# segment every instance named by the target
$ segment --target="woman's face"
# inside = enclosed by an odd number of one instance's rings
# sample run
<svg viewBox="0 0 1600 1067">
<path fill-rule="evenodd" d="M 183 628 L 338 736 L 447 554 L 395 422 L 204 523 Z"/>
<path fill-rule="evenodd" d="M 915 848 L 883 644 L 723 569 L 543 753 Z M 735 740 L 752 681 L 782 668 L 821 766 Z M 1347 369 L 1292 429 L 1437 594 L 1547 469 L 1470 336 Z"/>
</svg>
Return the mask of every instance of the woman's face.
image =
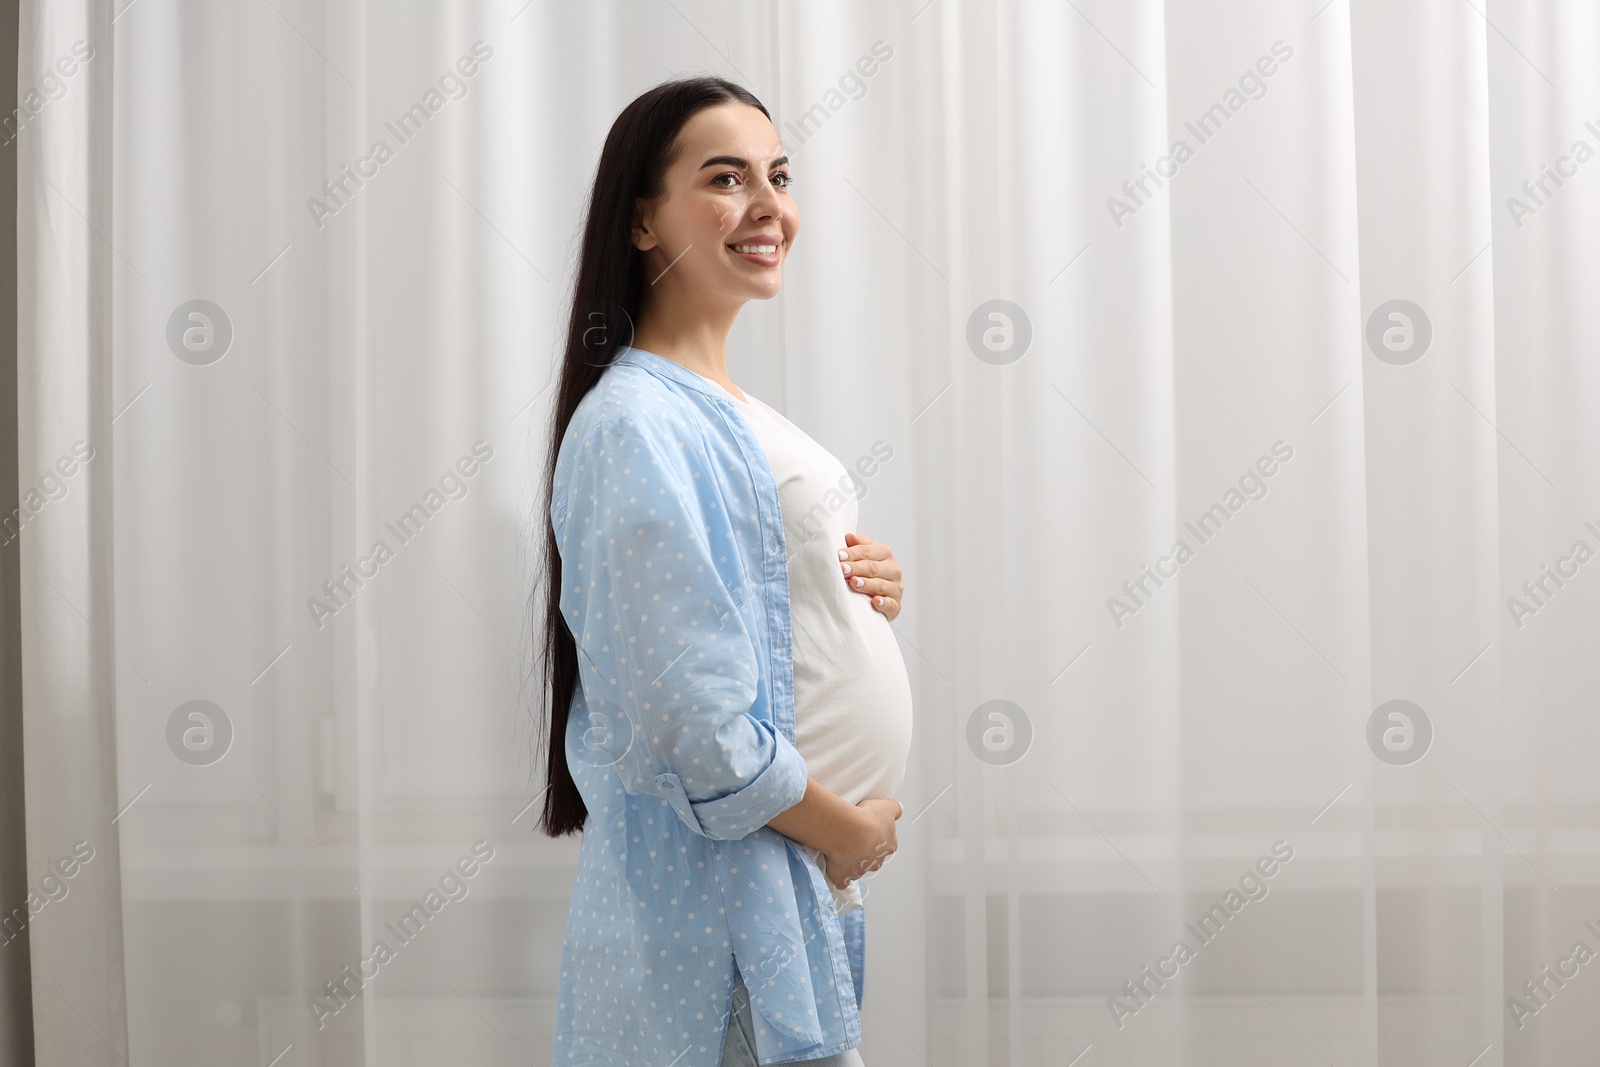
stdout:
<svg viewBox="0 0 1600 1067">
<path fill-rule="evenodd" d="M 799 211 L 788 190 L 789 166 L 770 120 L 757 108 L 735 102 L 701 109 L 685 123 L 679 134 L 680 153 L 664 175 L 664 193 L 653 201 L 638 201 L 632 242 L 644 252 L 645 278 L 653 296 L 708 306 L 738 306 L 751 299 L 770 299 L 780 289 L 782 265 L 799 229 Z"/>
</svg>

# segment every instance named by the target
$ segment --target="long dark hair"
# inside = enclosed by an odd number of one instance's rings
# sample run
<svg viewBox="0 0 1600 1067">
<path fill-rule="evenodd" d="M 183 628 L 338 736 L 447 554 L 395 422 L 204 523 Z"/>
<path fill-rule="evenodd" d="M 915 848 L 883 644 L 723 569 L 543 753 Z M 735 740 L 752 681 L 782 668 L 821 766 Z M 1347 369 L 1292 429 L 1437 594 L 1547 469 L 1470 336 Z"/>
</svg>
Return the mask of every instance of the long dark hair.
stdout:
<svg viewBox="0 0 1600 1067">
<path fill-rule="evenodd" d="M 554 838 L 582 830 L 588 812 L 566 763 L 565 736 L 579 669 L 575 642 L 560 608 L 562 565 L 549 515 L 558 449 L 578 404 L 614 361 L 620 347 L 631 340 L 645 288 L 642 253 L 630 242 L 636 201 L 661 195 L 664 175 L 681 150 L 677 137 L 687 120 L 703 108 L 725 103 L 744 103 L 770 115 L 758 99 L 745 88 L 719 77 L 703 76 L 665 82 L 636 97 L 615 120 L 603 146 L 587 209 L 564 353 L 551 423 L 543 486 L 544 567 L 542 688 L 547 698 L 536 735 L 544 744 L 548 787 L 537 828 Z M 534 592 L 534 622 L 540 612 Z"/>
</svg>

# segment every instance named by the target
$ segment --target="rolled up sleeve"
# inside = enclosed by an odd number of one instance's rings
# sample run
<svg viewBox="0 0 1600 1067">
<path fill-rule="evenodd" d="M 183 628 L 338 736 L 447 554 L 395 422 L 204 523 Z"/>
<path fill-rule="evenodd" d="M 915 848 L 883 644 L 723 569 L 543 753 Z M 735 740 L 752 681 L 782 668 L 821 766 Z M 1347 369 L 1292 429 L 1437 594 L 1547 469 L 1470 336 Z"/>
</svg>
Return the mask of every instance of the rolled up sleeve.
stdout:
<svg viewBox="0 0 1600 1067">
<path fill-rule="evenodd" d="M 670 429 L 634 416 L 604 419 L 562 447 L 573 452 L 560 458 L 551 514 L 562 562 L 561 611 L 578 647 L 580 681 L 593 728 L 585 733 L 584 761 L 614 766 L 627 792 L 658 795 L 694 832 L 720 841 L 744 837 L 801 800 L 807 783 L 805 762 L 792 743 L 755 712 L 760 695 L 760 657 L 741 605 L 754 591 L 741 579 L 730 589 L 717 562 L 738 567 L 738 545 L 717 498 L 710 466 L 700 470 Z"/>
</svg>

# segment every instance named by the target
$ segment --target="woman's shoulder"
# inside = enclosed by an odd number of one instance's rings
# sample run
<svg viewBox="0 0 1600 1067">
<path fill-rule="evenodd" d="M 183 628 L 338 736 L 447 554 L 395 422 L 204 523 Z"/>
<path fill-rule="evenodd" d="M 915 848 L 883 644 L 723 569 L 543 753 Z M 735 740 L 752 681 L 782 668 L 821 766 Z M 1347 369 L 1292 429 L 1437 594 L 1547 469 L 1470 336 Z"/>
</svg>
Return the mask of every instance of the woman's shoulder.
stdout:
<svg viewBox="0 0 1600 1067">
<path fill-rule="evenodd" d="M 732 538 L 735 519 L 723 502 L 731 497 L 725 477 L 739 468 L 735 460 L 738 449 L 730 434 L 719 431 L 714 413 L 646 371 L 628 364 L 612 365 L 577 405 L 563 435 L 555 466 L 550 517 L 560 537 L 569 513 L 583 501 L 596 509 L 620 509 L 642 522 L 675 515 L 685 531 L 696 531 L 712 540 Z"/>
<path fill-rule="evenodd" d="M 654 443 L 664 438 L 702 435 L 708 422 L 696 405 L 680 391 L 647 370 L 631 363 L 613 363 L 582 399 L 575 410 L 568 432 L 569 437 L 586 435 L 596 429 L 632 436 L 644 436 Z"/>
<path fill-rule="evenodd" d="M 702 479 L 702 474 L 714 466 L 711 456 L 722 453 L 724 445 L 718 441 L 718 421 L 684 392 L 634 364 L 622 363 L 610 365 L 600 379 L 580 401 L 562 437 L 557 462 L 558 484 L 570 481 L 577 469 L 592 464 L 609 466 L 616 461 L 644 460 L 653 476 L 681 490 Z"/>
</svg>

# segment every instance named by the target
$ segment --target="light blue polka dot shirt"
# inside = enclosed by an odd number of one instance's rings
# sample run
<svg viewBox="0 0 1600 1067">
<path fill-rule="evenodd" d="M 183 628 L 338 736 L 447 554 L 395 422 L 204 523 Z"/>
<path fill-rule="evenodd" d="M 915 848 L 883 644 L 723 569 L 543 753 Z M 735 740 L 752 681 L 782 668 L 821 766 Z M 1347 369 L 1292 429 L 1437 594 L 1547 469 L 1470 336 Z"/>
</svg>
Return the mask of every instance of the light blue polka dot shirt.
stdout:
<svg viewBox="0 0 1600 1067">
<path fill-rule="evenodd" d="M 707 379 L 657 354 L 626 346 L 576 409 L 558 452 L 551 515 L 562 561 L 561 609 L 578 645 L 581 689 L 573 699 L 566 740 L 567 761 L 588 808 L 564 941 L 558 987 L 553 1064 L 719 1067 L 736 965 L 750 993 L 760 1063 L 817 1058 L 857 1046 L 860 1038 L 865 909 L 839 917 L 818 867 L 801 846 L 765 824 L 804 796 L 808 772 L 794 744 L 792 644 L 784 530 L 775 480 L 754 433 L 732 401 Z"/>
</svg>

